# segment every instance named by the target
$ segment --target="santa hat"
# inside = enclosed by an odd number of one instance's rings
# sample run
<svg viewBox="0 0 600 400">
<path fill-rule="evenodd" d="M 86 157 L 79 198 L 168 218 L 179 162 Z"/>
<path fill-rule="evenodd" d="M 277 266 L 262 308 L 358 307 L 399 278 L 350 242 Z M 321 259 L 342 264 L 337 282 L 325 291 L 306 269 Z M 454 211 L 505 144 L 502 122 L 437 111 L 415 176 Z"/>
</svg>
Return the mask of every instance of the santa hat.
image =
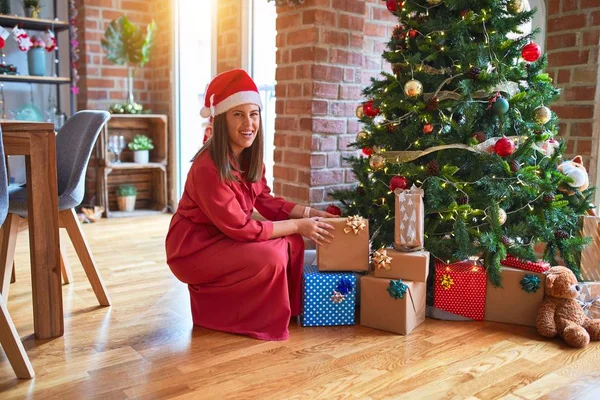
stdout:
<svg viewBox="0 0 600 400">
<path fill-rule="evenodd" d="M 234 69 L 220 74 L 215 77 L 208 86 L 206 90 L 204 106 L 201 110 L 200 115 L 205 118 L 222 114 L 234 107 L 244 104 L 255 104 L 262 108 L 261 98 L 256 85 L 250 76 L 242 69 Z"/>
</svg>

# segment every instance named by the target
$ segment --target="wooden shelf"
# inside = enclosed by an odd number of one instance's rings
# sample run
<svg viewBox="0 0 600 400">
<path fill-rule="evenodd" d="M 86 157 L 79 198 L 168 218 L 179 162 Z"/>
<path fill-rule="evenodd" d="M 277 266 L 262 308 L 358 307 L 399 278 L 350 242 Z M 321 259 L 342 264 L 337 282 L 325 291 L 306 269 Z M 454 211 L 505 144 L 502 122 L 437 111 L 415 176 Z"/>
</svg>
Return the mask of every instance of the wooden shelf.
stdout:
<svg viewBox="0 0 600 400">
<path fill-rule="evenodd" d="M 16 75 L 0 74 L 0 81 L 7 82 L 31 83 L 48 84 L 67 84 L 71 82 L 71 79 L 67 77 L 60 77 L 40 76 L 20 75 Z"/>
<path fill-rule="evenodd" d="M 168 121 L 166 115 L 148 114 L 128 115 L 112 114 L 96 145 L 96 190 L 100 205 L 104 207 L 106 217 L 147 215 L 148 212 L 166 212 L 168 208 L 168 157 Z M 126 148 L 121 154 L 122 163 L 111 163 L 112 154 L 107 151 L 108 136 L 117 135 L 123 135 L 127 144 L 138 134 L 143 134 L 151 138 L 155 147 L 150 152 L 150 162 L 142 164 L 133 162 L 133 152 Z M 116 188 L 125 184 L 134 185 L 138 191 L 134 213 L 117 212 Z"/>
<path fill-rule="evenodd" d="M 55 33 L 69 29 L 69 23 L 64 21 L 56 20 L 43 19 L 23 17 L 24 16 L 16 16 L 0 14 L 0 25 L 8 29 L 18 25 L 23 29 L 29 30 L 44 31 L 49 28 L 54 30 Z"/>
</svg>

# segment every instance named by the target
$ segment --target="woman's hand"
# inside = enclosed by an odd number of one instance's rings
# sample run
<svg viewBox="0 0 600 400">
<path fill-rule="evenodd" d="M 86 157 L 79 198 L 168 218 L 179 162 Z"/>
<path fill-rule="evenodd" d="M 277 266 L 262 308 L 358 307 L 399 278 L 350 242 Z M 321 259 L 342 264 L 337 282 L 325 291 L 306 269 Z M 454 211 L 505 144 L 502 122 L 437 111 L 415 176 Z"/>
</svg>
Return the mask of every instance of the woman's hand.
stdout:
<svg viewBox="0 0 600 400">
<path fill-rule="evenodd" d="M 332 214 L 325 211 L 320 210 L 312 208 L 311 209 L 310 213 L 311 217 L 331 218 L 337 218 L 341 217 L 340 215 Z"/>
<path fill-rule="evenodd" d="M 331 243 L 330 239 L 334 239 L 334 235 L 330 232 L 336 230 L 333 226 L 327 223 L 320 221 L 320 217 L 315 217 L 311 218 L 304 218 L 296 220 L 297 230 L 299 234 L 310 239 L 314 241 L 319 245 L 322 245 L 326 243 Z"/>
</svg>

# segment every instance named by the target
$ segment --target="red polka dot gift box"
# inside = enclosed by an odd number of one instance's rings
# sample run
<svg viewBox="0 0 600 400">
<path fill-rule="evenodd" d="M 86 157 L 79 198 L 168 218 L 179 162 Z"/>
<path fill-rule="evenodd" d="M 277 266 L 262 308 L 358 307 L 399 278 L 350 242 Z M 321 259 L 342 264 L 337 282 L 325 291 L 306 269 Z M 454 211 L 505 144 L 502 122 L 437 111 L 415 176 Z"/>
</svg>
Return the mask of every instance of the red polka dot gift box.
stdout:
<svg viewBox="0 0 600 400">
<path fill-rule="evenodd" d="M 508 256 L 505 260 L 501 261 L 502 266 L 508 267 L 539 273 L 543 273 L 547 271 L 550 267 L 549 263 L 544 261 L 540 261 L 532 262 L 534 261 L 521 260 L 512 256 Z"/>
<path fill-rule="evenodd" d="M 475 320 L 484 320 L 485 310 L 485 301 L 487 282 L 487 277 L 485 269 L 481 265 L 475 264 L 471 261 L 466 261 L 449 264 L 444 263 L 435 258 L 434 307 L 455 314 Z"/>
</svg>

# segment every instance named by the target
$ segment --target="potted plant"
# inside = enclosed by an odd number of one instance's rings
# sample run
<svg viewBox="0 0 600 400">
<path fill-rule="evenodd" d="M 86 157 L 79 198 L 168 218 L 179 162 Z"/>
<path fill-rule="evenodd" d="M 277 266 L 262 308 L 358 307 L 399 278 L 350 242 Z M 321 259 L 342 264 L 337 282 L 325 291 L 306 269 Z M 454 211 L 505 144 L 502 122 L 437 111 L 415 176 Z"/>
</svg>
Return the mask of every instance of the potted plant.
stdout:
<svg viewBox="0 0 600 400">
<path fill-rule="evenodd" d="M 30 48 L 27 53 L 29 75 L 36 76 L 44 76 L 46 73 L 46 60 L 45 43 L 40 38 L 36 36 L 31 36 L 31 42 L 32 44 Z"/>
<path fill-rule="evenodd" d="M 105 32 L 105 37 L 101 39 L 101 44 L 109 61 L 118 65 L 125 65 L 127 68 L 127 88 L 128 90 L 127 99 L 124 105 L 117 104 L 111 105 L 110 111 L 113 112 L 137 114 L 143 112 L 143 107 L 135 102 L 133 91 L 133 79 L 136 67 L 142 67 L 149 61 L 151 52 L 156 36 L 156 23 L 153 21 L 147 26 L 145 36 L 142 32 L 140 28 L 132 24 L 126 16 L 121 16 L 109 24 Z"/>
<path fill-rule="evenodd" d="M 137 190 L 135 186 L 127 184 L 129 185 L 122 185 L 117 188 L 116 193 L 117 197 L 118 207 L 120 211 L 133 211 L 135 208 L 135 203 L 137 194 Z"/>
<path fill-rule="evenodd" d="M 40 0 L 22 0 L 22 4 L 24 11 L 26 17 L 33 18 L 39 18 L 40 11 L 41 7 L 40 4 Z"/>
<path fill-rule="evenodd" d="M 133 141 L 128 143 L 128 148 L 134 152 L 134 162 L 139 163 L 149 163 L 149 150 L 152 150 L 154 148 L 152 139 L 145 135 L 139 134 L 134 137 Z"/>
</svg>

